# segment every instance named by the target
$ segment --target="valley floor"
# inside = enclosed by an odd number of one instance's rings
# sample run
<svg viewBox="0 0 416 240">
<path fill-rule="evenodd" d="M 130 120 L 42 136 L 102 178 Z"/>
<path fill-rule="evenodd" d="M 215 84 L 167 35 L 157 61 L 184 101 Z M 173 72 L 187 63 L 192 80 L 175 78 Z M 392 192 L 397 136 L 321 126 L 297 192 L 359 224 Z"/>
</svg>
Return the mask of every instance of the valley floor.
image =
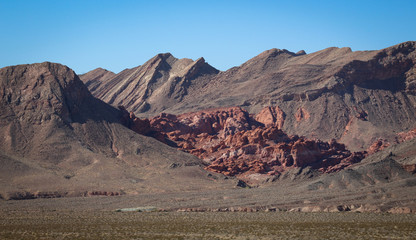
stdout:
<svg viewBox="0 0 416 240">
<path fill-rule="evenodd" d="M 383 205 L 372 199 L 359 195 L 349 196 L 348 192 L 335 198 L 335 193 L 319 200 L 313 193 L 289 196 L 282 192 L 273 191 L 269 188 L 257 188 L 253 189 L 237 189 L 225 191 L 153 194 L 107 197 L 87 197 L 0 201 L 0 239 L 413 239 L 416 234 L 416 214 L 399 214 L 351 211 L 337 212 L 297 212 L 305 206 L 334 206 L 341 202 L 350 204 L 368 202 L 383 210 Z M 153 206 L 161 211 L 155 212 L 117 212 L 116 209 Z M 228 212 L 181 212 L 184 211 L 196 211 L 203 209 Z M 395 200 L 379 199 L 386 204 L 393 206 Z M 244 212 L 240 209 L 250 209 L 258 212 Z M 357 205 L 358 210 L 365 210 L 364 205 Z M 230 212 L 237 208 L 241 212 Z"/>
<path fill-rule="evenodd" d="M 7 239 L 413 239 L 416 234 L 416 215 L 412 214 L 351 213 L 312 213 L 290 212 L 258 212 L 254 213 L 240 212 L 215 212 L 195 213 L 175 212 L 118 212 L 106 210 L 91 210 L 87 211 L 78 209 L 71 210 L 49 209 L 35 208 L 36 203 L 32 209 L 13 210 L 9 209 L 0 211 L 0 239 Z"/>
</svg>

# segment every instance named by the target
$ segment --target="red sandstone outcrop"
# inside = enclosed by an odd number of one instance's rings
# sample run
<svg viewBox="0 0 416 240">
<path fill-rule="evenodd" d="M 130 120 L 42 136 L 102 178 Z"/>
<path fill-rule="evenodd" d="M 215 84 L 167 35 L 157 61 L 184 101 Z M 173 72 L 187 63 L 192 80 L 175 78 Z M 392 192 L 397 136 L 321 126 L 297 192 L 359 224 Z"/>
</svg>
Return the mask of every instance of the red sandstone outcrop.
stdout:
<svg viewBox="0 0 416 240">
<path fill-rule="evenodd" d="M 295 118 L 297 122 L 299 122 L 303 120 L 307 120 L 311 117 L 310 116 L 309 112 L 304 109 L 305 108 L 300 107 L 295 114 Z"/>
<path fill-rule="evenodd" d="M 367 150 L 368 154 L 372 154 L 380 151 L 390 146 L 390 143 L 385 139 L 377 139 Z"/>
<path fill-rule="evenodd" d="M 150 121 L 147 119 L 143 119 L 137 118 L 133 112 L 128 112 L 123 106 L 119 106 L 119 108 L 122 112 L 122 121 L 124 125 L 125 125 L 134 131 L 138 133 L 143 135 L 147 135 L 151 132 Z"/>
<path fill-rule="evenodd" d="M 395 140 L 396 141 L 390 142 L 386 139 L 378 138 L 366 151 L 369 153 L 367 154 L 372 154 L 380 151 L 388 147 L 393 144 L 398 144 L 403 142 L 408 141 L 416 137 L 416 128 L 411 130 L 410 131 L 397 133 L 397 136 Z"/>
<path fill-rule="evenodd" d="M 255 117 L 255 120 L 259 122 L 264 124 L 266 126 L 274 126 L 280 129 L 283 127 L 284 121 L 286 116 L 284 112 L 277 106 L 275 107 L 266 107 L 261 110 Z"/>
<path fill-rule="evenodd" d="M 408 164 L 406 165 L 402 165 L 403 169 L 406 170 L 406 171 L 411 173 L 414 174 L 416 173 L 416 164 Z"/>
<path fill-rule="evenodd" d="M 178 116 L 163 113 L 149 120 L 140 120 L 132 114 L 125 114 L 129 119 L 129 127 L 137 132 L 151 136 L 159 135 L 158 139 L 165 137 L 176 144 L 179 149 L 192 154 L 207 162 L 207 170 L 224 174 L 230 176 L 240 175 L 246 173 L 256 173 L 272 175 L 279 174 L 293 168 L 300 168 L 309 166 L 324 172 L 332 172 L 340 170 L 354 163 L 361 161 L 366 156 L 365 152 L 352 153 L 346 149 L 345 145 L 339 143 L 334 140 L 327 142 L 312 140 L 297 136 L 289 136 L 280 129 L 284 120 L 284 114 L 279 107 L 267 107 L 254 117 L 239 107 L 223 108 L 183 114 Z M 307 119 L 309 114 L 301 109 L 302 119 Z"/>
<path fill-rule="evenodd" d="M 401 132 L 397 134 L 399 137 L 398 141 L 401 142 L 407 141 L 412 139 L 416 137 L 416 128 L 414 129 L 413 129 L 407 132 Z"/>
</svg>

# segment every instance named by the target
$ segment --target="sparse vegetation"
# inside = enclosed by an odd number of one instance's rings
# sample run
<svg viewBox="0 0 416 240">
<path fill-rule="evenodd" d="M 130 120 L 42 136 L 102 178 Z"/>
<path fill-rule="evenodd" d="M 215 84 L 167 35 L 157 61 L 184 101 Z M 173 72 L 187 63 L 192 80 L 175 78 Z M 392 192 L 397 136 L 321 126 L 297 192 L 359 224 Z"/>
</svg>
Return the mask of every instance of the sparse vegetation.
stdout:
<svg viewBox="0 0 416 240">
<path fill-rule="evenodd" d="M 45 211 L 39 210 L 34 212 L 22 211 L 15 211 L 1 212 L 0 227 L 0 239 L 7 239 L 300 239 L 412 239 L 416 234 L 416 215 L 403 215 L 364 213 L 292 213 L 288 212 L 250 213 L 207 213 L 155 212 L 151 213 L 100 211 Z"/>
</svg>

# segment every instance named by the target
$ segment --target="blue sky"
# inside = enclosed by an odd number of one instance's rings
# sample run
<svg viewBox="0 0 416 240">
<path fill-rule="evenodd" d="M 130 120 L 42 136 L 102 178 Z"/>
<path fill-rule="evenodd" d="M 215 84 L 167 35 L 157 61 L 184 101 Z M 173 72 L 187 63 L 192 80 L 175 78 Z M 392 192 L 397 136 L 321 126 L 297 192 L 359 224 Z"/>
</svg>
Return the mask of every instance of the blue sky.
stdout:
<svg viewBox="0 0 416 240">
<path fill-rule="evenodd" d="M 273 48 L 287 49 L 296 52 L 302 49 L 309 53 L 329 47 L 350 47 L 354 50 L 369 50 L 380 49 L 406 41 L 416 41 L 416 0 L 384 1 L 386 0 L 312 1 L 232 1 L 151 1 L 61 0 L 50 1 L 0 0 L 0 67 L 21 64 L 47 61 L 63 63 L 81 74 L 98 67 L 102 67 L 115 72 L 140 65 L 158 53 L 170 52 L 177 58 L 189 58 L 196 59 L 202 56 L 213 66 L 221 70 L 225 70 L 239 65 L 265 50 Z"/>
</svg>

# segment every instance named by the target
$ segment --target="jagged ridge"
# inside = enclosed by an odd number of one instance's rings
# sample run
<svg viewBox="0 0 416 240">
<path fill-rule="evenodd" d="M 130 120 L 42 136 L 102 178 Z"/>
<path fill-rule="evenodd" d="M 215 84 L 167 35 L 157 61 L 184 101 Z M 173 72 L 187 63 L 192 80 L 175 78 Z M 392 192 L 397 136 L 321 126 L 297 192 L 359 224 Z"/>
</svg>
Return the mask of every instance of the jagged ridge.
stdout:
<svg viewBox="0 0 416 240">
<path fill-rule="evenodd" d="M 207 75 L 215 75 L 218 71 L 205 62 L 204 58 L 200 58 L 195 61 L 188 59 L 177 59 L 169 53 L 158 54 L 143 65 L 132 69 L 127 69 L 116 75 L 110 80 L 102 80 L 101 86 L 90 89 L 95 96 L 113 105 L 122 105 L 135 112 L 146 112 L 152 109 L 152 111 L 161 111 L 182 101 L 184 97 L 188 94 L 189 88 L 203 84 L 203 81 L 194 82 L 194 78 L 203 78 Z M 91 77 L 86 74 L 80 77 L 87 83 L 91 81 Z"/>
</svg>

